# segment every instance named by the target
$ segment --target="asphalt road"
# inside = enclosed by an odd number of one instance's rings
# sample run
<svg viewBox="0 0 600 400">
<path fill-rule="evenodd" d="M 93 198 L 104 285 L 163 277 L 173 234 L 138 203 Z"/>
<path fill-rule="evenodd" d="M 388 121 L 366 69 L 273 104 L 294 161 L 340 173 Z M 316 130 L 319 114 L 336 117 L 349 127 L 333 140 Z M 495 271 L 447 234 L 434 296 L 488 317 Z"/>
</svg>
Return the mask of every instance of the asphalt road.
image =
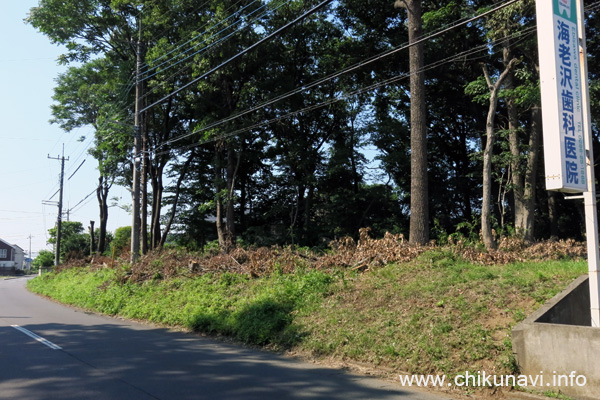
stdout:
<svg viewBox="0 0 600 400">
<path fill-rule="evenodd" d="M 342 371 L 304 363 L 265 352 L 257 351 L 196 336 L 83 312 L 56 304 L 32 294 L 25 289 L 26 278 L 0 280 L 0 399 L 129 399 L 226 399 L 371 399 L 440 400 L 449 398 L 428 393 L 411 391 L 393 383 L 349 374 Z"/>
</svg>

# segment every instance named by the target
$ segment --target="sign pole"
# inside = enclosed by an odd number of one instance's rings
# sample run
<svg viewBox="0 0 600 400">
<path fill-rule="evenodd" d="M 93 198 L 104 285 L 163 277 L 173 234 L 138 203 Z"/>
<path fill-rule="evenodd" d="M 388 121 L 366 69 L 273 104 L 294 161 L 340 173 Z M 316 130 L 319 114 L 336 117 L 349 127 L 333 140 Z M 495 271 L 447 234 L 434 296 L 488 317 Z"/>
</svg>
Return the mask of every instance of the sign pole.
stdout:
<svg viewBox="0 0 600 400">
<path fill-rule="evenodd" d="M 537 25 L 543 124 L 546 189 L 569 193 L 584 193 L 571 198 L 584 198 L 586 228 L 590 298 L 591 327 L 600 327 L 600 291 L 598 222 L 597 211 L 589 95 L 584 10 L 584 0 L 536 0 Z"/>
<path fill-rule="evenodd" d="M 591 327 L 600 327 L 600 280 L 599 267 L 600 261 L 599 254 L 598 225 L 596 193 L 594 171 L 594 161 L 592 141 L 591 116 L 589 97 L 586 40 L 584 18 L 584 7 L 583 0 L 577 0 L 577 10 L 579 41 L 579 48 L 582 89 L 582 99 L 583 125 L 587 163 L 587 191 L 583 193 L 585 208 L 588 265 L 590 296 Z"/>
</svg>

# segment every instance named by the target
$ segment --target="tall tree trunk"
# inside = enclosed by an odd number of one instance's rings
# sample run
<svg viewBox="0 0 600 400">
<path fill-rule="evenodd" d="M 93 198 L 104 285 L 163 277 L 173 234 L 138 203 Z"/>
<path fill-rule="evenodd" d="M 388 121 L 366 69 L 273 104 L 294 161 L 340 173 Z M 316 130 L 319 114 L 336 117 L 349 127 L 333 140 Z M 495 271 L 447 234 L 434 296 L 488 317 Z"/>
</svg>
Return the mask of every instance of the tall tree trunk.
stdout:
<svg viewBox="0 0 600 400">
<path fill-rule="evenodd" d="M 153 250 L 160 246 L 161 238 L 161 230 L 160 223 L 162 199 L 164 190 L 163 179 L 163 174 L 164 164 L 160 163 L 155 170 L 156 170 L 153 180 L 153 194 L 152 199 L 150 235 L 150 245 Z"/>
<path fill-rule="evenodd" d="M 241 158 L 240 154 L 236 155 L 233 148 L 230 143 L 227 150 L 227 192 L 226 215 L 225 224 L 226 222 L 225 239 L 225 249 L 227 252 L 235 248 L 237 239 L 235 225 L 235 182 Z"/>
<path fill-rule="evenodd" d="M 425 82 L 423 69 L 424 65 L 424 47 L 423 42 L 410 47 L 409 53 L 411 111 L 410 121 L 411 131 L 411 194 L 409 239 L 412 244 L 426 244 L 429 240 L 429 222 L 427 156 L 427 133 L 426 110 Z M 406 8 L 408 13 L 408 23 L 409 43 L 413 43 L 422 37 L 423 32 L 422 19 L 422 0 L 396 0 L 395 6 Z"/>
<path fill-rule="evenodd" d="M 92 255 L 96 252 L 95 241 L 95 239 L 94 220 L 90 221 L 89 231 L 90 237 L 90 253 L 88 254 Z"/>
<path fill-rule="evenodd" d="M 514 223 L 516 234 L 525 239 L 528 237 L 527 227 L 524 220 L 527 212 L 527 208 L 524 190 L 524 174 L 522 162 L 521 147 L 521 142 L 519 138 L 519 129 L 518 112 L 514 96 L 509 96 L 506 100 L 506 104 L 508 116 L 509 145 L 511 156 L 510 161 L 511 179 L 513 199 Z M 514 78 L 514 72 L 510 71 L 506 79 L 506 88 L 512 91 L 515 87 Z"/>
<path fill-rule="evenodd" d="M 149 159 L 147 154 L 149 137 L 148 136 L 147 124 L 144 123 L 144 119 L 142 119 L 142 161 L 140 183 L 141 187 L 140 191 L 141 195 L 140 212 L 141 216 L 140 227 L 140 247 L 142 254 L 146 254 L 148 251 L 148 186 L 149 164 Z"/>
<path fill-rule="evenodd" d="M 215 147 L 214 179 L 215 193 L 215 211 L 217 235 L 220 247 L 223 249 L 225 244 L 225 228 L 223 222 L 223 204 L 222 197 L 224 188 L 223 179 L 223 167 L 222 144 L 218 142 Z"/>
<path fill-rule="evenodd" d="M 513 184 L 515 220 L 515 225 L 516 233 L 522 237 L 525 241 L 530 242 L 534 240 L 534 228 L 535 192 L 537 169 L 539 154 L 539 145 L 541 134 L 541 115 L 539 106 L 535 106 L 532 110 L 531 115 L 532 119 L 530 136 L 528 144 L 528 151 L 524 166 L 522 165 L 520 148 L 516 130 L 511 130 L 509 134 L 509 140 L 511 152 L 511 160 L 513 171 Z"/>
<path fill-rule="evenodd" d="M 514 98 L 510 97 L 507 101 L 509 128 L 509 145 L 511 153 L 512 187 L 514 202 L 514 222 L 516 233 L 526 241 L 530 242 L 534 240 L 535 189 L 541 132 L 541 115 L 539 106 L 533 106 L 531 113 L 531 126 L 526 157 L 522 157 L 521 142 L 519 135 L 518 113 Z M 507 77 L 505 85 L 509 88 L 514 88 L 514 74 L 511 70 Z"/>
<path fill-rule="evenodd" d="M 235 156 L 235 151 L 231 148 L 224 149 L 227 144 L 222 141 L 216 144 L 215 155 L 215 185 L 216 225 L 219 244 L 222 251 L 227 253 L 234 248 L 236 239 L 235 234 L 234 195 L 235 178 L 239 164 L 239 157 L 237 163 L 234 162 Z M 228 156 L 224 157 L 225 153 Z"/>
<path fill-rule="evenodd" d="M 311 213 L 314 195 L 315 186 L 310 182 L 308 186 L 307 194 L 304 200 L 304 211 L 303 234 L 303 240 L 304 244 L 308 245 L 312 245 L 310 232 L 311 230 Z"/>
<path fill-rule="evenodd" d="M 481 217 L 481 223 L 482 237 L 485 247 L 489 250 L 498 248 L 493 236 L 491 219 L 492 213 L 492 161 L 493 149 L 495 138 L 495 118 L 498 102 L 498 95 L 504 81 L 516 63 L 517 59 L 511 59 L 506 66 L 504 70 L 494 84 L 485 64 L 482 65 L 484 74 L 490 93 L 489 105 L 486 123 L 486 143 L 483 155 L 483 193 Z"/>
<path fill-rule="evenodd" d="M 302 209 L 305 203 L 304 200 L 305 192 L 306 190 L 304 184 L 298 183 L 296 187 L 296 202 L 295 207 L 293 207 L 290 213 L 290 234 L 292 241 L 293 246 L 298 243 L 297 238 L 298 234 L 302 233 L 304 219 L 300 217 L 302 214 Z"/>
<path fill-rule="evenodd" d="M 226 240 L 225 239 L 225 230 L 223 222 L 223 203 L 220 195 L 217 193 L 216 200 L 216 221 L 217 235 L 220 248 L 224 250 Z"/>
<path fill-rule="evenodd" d="M 246 217 L 248 206 L 248 201 L 249 197 L 248 192 L 248 179 L 245 174 L 240 177 L 240 196 L 239 201 L 240 209 L 239 214 L 241 231 L 244 232 L 247 228 L 247 215 Z"/>
<path fill-rule="evenodd" d="M 360 177 L 358 171 L 355 148 L 356 146 L 356 135 L 355 122 L 357 114 L 358 113 L 354 113 L 351 119 L 350 134 L 350 159 L 352 178 L 352 182 L 353 192 L 355 195 L 359 193 Z"/>
<path fill-rule="evenodd" d="M 548 207 L 548 211 L 550 223 L 550 232 L 551 238 L 558 238 L 559 234 L 558 223 L 558 207 L 557 203 L 558 193 L 549 190 L 548 195 L 548 201 L 547 199 Z"/>
<path fill-rule="evenodd" d="M 194 157 L 194 152 L 192 152 L 186 161 L 179 175 L 175 188 L 175 192 L 172 206 L 169 218 L 162 233 L 161 238 L 159 243 L 159 247 L 163 247 L 166 241 L 167 236 L 170 230 L 176 214 L 178 203 L 179 198 L 181 193 L 181 186 L 186 175 L 190 165 Z"/>
<path fill-rule="evenodd" d="M 536 196 L 535 198 L 540 152 L 541 139 L 543 134 L 542 127 L 541 105 L 535 105 L 532 109 L 531 113 L 532 123 L 529 144 L 529 152 L 527 162 L 527 167 L 525 177 L 524 192 L 524 196 L 526 203 L 526 214 L 524 219 L 527 233 L 526 238 L 528 240 L 533 241 L 534 237 Z"/>
<path fill-rule="evenodd" d="M 462 199 L 464 211 L 463 214 L 463 218 L 468 221 L 472 221 L 472 214 L 473 214 L 471 201 L 472 197 L 472 188 L 467 180 L 461 180 L 459 183 L 460 191 L 462 194 Z M 460 163 L 457 164 L 457 170 L 458 172 L 462 166 L 462 171 L 467 171 L 470 164 L 470 153 L 467 142 L 467 134 L 465 129 L 461 128 L 459 133 L 461 146 L 460 151 Z"/>
<path fill-rule="evenodd" d="M 98 244 L 96 248 L 96 253 L 101 254 L 105 251 L 106 247 L 107 226 L 108 216 L 108 194 L 111 187 L 113 183 L 106 182 L 104 177 L 100 175 L 98 187 L 96 192 L 99 206 L 100 218 Z"/>
</svg>

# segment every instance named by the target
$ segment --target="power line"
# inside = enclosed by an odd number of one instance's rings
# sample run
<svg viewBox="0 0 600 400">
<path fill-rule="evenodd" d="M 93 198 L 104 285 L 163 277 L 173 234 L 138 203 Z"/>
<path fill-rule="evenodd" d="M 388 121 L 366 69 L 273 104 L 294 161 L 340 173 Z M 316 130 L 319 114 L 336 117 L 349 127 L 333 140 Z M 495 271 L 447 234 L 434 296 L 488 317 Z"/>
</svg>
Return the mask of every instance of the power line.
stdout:
<svg viewBox="0 0 600 400">
<path fill-rule="evenodd" d="M 293 0 L 286 0 L 285 2 L 278 5 L 277 7 L 262 14 L 253 20 L 246 23 L 246 25 L 239 28 L 225 36 L 199 50 L 170 66 L 149 76 L 141 80 L 144 81 L 163 72 L 164 72 L 173 67 L 178 65 L 187 60 L 205 51 L 210 51 L 214 49 L 214 47 L 220 45 L 235 34 L 248 27 L 268 14 L 277 11 L 278 9 L 291 2 Z M 156 90 L 166 86 L 172 79 L 177 77 L 183 71 L 191 68 L 191 65 L 188 64 L 179 69 L 174 73 L 167 77 L 163 81 L 148 89 L 146 93 L 140 99 L 144 99 L 152 95 Z"/>
<path fill-rule="evenodd" d="M 191 54 L 183 59 L 176 62 L 170 66 L 149 76 L 142 79 L 144 81 L 158 74 L 178 65 L 183 62 L 205 51 L 211 50 L 215 46 L 219 45 L 231 37 L 235 34 L 246 28 L 250 26 L 255 22 L 261 19 L 268 14 L 276 11 L 280 8 L 289 3 L 293 0 L 286 0 L 285 2 L 280 4 L 272 10 L 267 11 L 259 16 L 253 20 L 248 22 L 234 31 L 212 43 Z M 216 34 L 208 38 L 204 41 L 192 47 L 190 50 L 211 39 L 216 36 L 220 33 L 230 28 L 232 26 L 228 26 Z M 249 14 L 250 15 L 258 10 L 258 9 Z M 178 73 L 182 71 L 183 69 L 176 72 Z M 180 55 L 185 54 L 185 53 L 180 53 Z M 178 56 L 171 58 L 173 59 Z M 241 20 L 237 22 L 241 22 Z"/>
<path fill-rule="evenodd" d="M 224 23 L 258 1 L 259 0 L 254 0 L 246 6 L 225 18 L 204 31 L 204 32 L 195 36 L 181 45 L 177 47 L 158 58 L 152 61 L 156 62 L 169 55 L 200 37 L 206 34 L 211 30 Z M 142 75 L 157 69 L 161 66 L 169 62 L 199 46 L 221 33 L 230 28 L 233 25 L 230 25 L 201 42 L 180 53 L 157 65 L 151 67 L 144 71 Z M 249 14 L 250 15 L 271 3 L 266 3 L 256 10 Z M 142 79 L 143 81 L 157 74 L 156 73 Z M 178 62 L 184 61 L 188 57 Z M 198 54 L 196 52 L 192 55 Z"/>
<path fill-rule="evenodd" d="M 213 49 L 212 47 L 219 44 L 227 39 L 231 36 L 236 33 L 260 19 L 265 15 L 270 12 L 275 11 L 284 5 L 290 2 L 292 0 L 287 0 L 286 2 L 281 4 L 274 9 L 265 13 L 258 17 L 254 20 L 246 24 L 246 26 L 240 28 L 206 47 L 181 60 L 169 67 L 161 71 L 160 72 L 163 72 L 172 67 L 196 55 L 205 50 Z M 158 83 L 154 87 L 150 88 L 148 92 L 142 96 L 142 100 L 143 99 L 149 96 L 159 88 L 164 86 L 181 72 L 191 67 L 190 65 L 187 65 L 165 79 L 165 81 Z M 463 20 L 468 17 L 466 17 L 458 20 L 453 23 L 454 24 L 459 22 Z M 149 78 L 158 74 L 159 72 L 157 72 L 151 76 L 143 79 L 144 80 Z M 178 56 L 173 56 L 171 60 L 175 59 Z M 187 50 L 181 53 L 179 54 L 184 54 Z M 452 24 L 448 24 L 447 26 L 452 26 Z M 439 29 L 440 30 L 444 28 L 444 26 Z M 202 35 L 198 35 L 198 37 Z"/>
<path fill-rule="evenodd" d="M 96 193 L 97 189 L 97 188 L 95 189 L 87 195 L 74 206 L 69 209 L 68 211 L 69 213 L 74 212 L 77 207 L 86 200 L 93 194 Z M 85 205 L 84 203 L 83 205 Z"/>
<path fill-rule="evenodd" d="M 521 0 L 512 0 L 506 3 L 485 12 L 481 14 L 467 19 L 448 27 L 434 32 L 426 36 L 411 44 L 406 43 L 397 47 L 385 51 L 377 55 L 368 58 L 353 65 L 328 75 L 309 84 L 301 86 L 281 95 L 229 117 L 223 119 L 202 128 L 167 141 L 165 145 L 170 144 L 188 137 L 200 132 L 208 130 L 232 121 L 297 94 L 313 88 L 347 73 L 354 71 L 372 63 L 397 53 L 417 44 L 430 40 L 439 36 L 444 33 L 475 21 Z"/>
<path fill-rule="evenodd" d="M 68 178 L 67 180 L 70 180 L 79 170 L 83 165 L 87 159 L 84 159 L 81 163 L 76 169 Z"/>
<path fill-rule="evenodd" d="M 208 4 L 210 3 L 210 0 L 208 0 L 191 11 L 192 14 L 196 14 L 199 10 L 203 8 Z M 160 32 L 152 37 L 151 40 L 155 40 L 158 38 L 163 37 L 163 36 L 169 29 L 170 28 L 165 28 Z M 168 13 L 170 15 L 177 13 L 175 12 L 177 11 L 173 8 L 172 7 Z M 228 8 L 228 10 L 230 9 L 239 3 L 239 1 L 235 4 Z M 140 13 L 138 16 L 141 15 Z"/>
<path fill-rule="evenodd" d="M 115 97 L 118 99 L 116 105 L 117 107 L 121 108 L 118 112 L 117 110 L 115 117 L 117 117 L 120 115 L 125 117 L 127 112 L 127 96 L 132 88 L 130 83 L 135 76 L 132 76 L 124 86 L 126 86 L 124 90 L 121 91 L 120 96 L 118 93 Z M 74 160 L 74 164 L 79 160 L 86 150 L 90 148 L 94 140 L 93 135 L 88 143 Z M 105 128 L 109 125 L 110 121 L 106 120 L 96 128 L 96 132 Z M 48 197 L 51 192 L 57 188 L 58 183 L 54 184 L 45 197 Z M 54 149 L 60 140 L 67 132 L 63 131 L 60 136 L 58 142 L 51 148 Z M 67 170 L 70 172 L 70 169 Z M 52 197 L 54 197 L 55 193 Z"/>
<path fill-rule="evenodd" d="M 411 73 L 403 73 L 369 86 L 320 103 L 303 108 L 272 119 L 251 125 L 222 135 L 185 146 L 181 146 L 176 150 L 185 150 L 209 143 L 234 137 L 242 133 L 278 122 L 291 117 L 307 112 L 328 106 L 351 97 L 391 84 L 410 77 Z M 486 43 L 477 47 L 449 57 L 445 59 L 432 63 L 424 67 L 415 73 L 420 73 L 460 59 L 471 54 L 474 54 L 484 50 L 488 50 L 489 44 Z M 524 31 L 502 39 L 495 44 L 502 43 L 520 36 L 525 36 L 533 34 L 536 30 L 534 26 Z M 156 153 L 156 155 L 167 154 L 170 150 Z M 199 130 L 193 133 L 201 131 Z"/>
<path fill-rule="evenodd" d="M 60 190 L 60 187 L 51 197 L 50 196 L 48 200 L 52 200 L 53 197 L 54 199 L 54 195 L 55 197 L 57 193 L 58 194 Z"/>
<path fill-rule="evenodd" d="M 314 7 L 292 21 L 286 24 L 247 48 L 239 52 L 235 55 L 211 70 L 196 78 L 164 97 L 139 111 L 139 112 L 143 112 L 165 101 L 189 87 L 195 83 L 211 75 L 215 72 L 229 64 L 269 40 L 283 32 L 292 26 L 303 20 L 327 5 L 334 0 L 325 0 Z M 514 1 L 521 1 L 519 0 L 511 0 Z"/>
</svg>

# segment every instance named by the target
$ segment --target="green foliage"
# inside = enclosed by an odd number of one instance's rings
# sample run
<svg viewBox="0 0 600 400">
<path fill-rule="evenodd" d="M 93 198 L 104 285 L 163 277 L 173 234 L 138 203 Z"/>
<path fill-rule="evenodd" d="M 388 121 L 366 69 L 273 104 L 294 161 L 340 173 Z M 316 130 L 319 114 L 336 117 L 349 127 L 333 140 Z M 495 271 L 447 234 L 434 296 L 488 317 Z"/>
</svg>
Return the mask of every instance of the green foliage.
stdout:
<svg viewBox="0 0 600 400">
<path fill-rule="evenodd" d="M 32 261 L 32 266 L 34 269 L 38 269 L 44 267 L 50 267 L 54 265 L 55 257 L 54 253 L 48 250 L 40 250 L 37 257 Z"/>
<path fill-rule="evenodd" d="M 169 241 L 197 250 L 218 237 L 210 220 L 221 200 L 225 220 L 234 221 L 236 234 L 251 243 L 319 246 L 345 234 L 356 237 L 360 228 L 370 226 L 375 234 L 408 232 L 411 194 L 411 144 L 409 79 L 401 79 L 408 70 L 408 57 L 378 57 L 382 54 L 407 42 L 407 11 L 388 2 L 350 0 L 335 3 L 262 46 L 157 107 L 144 120 L 153 184 L 149 198 L 155 201 L 154 213 L 174 207 L 173 224 L 165 225 L 165 215 L 156 215 L 149 230 L 156 235 L 168 225 Z M 132 75 L 135 70 L 138 15 L 142 26 L 143 63 L 148 66 L 144 101 L 146 106 L 164 97 L 179 85 L 188 82 L 299 15 L 308 3 L 296 2 L 259 18 L 264 2 L 251 3 L 231 15 L 238 3 L 232 0 L 145 2 L 134 0 L 40 0 L 26 21 L 56 44 L 66 46 L 61 62 L 72 65 L 56 80 L 51 120 L 67 132 L 82 126 L 94 126 L 95 142 L 90 152 L 99 164 L 102 209 L 108 214 L 107 196 L 113 183 L 130 187 L 133 105 Z M 471 230 L 467 226 L 481 210 L 481 149 L 489 91 L 479 63 L 488 65 L 493 79 L 503 67 L 502 48 L 510 45 L 511 54 L 519 60 L 512 86 L 503 90 L 496 118 L 499 130 L 506 129 L 507 100 L 514 101 L 517 108 L 519 155 L 510 155 L 506 137 L 499 137 L 493 158 L 499 177 L 527 171 L 526 157 L 536 149 L 529 145 L 534 122 L 531 111 L 540 106 L 535 35 L 529 29 L 534 23 L 534 3 L 529 0 L 507 6 L 489 16 L 425 41 L 428 142 L 428 202 L 435 237 L 443 242 L 450 232 Z M 575 203 L 558 200 L 561 213 L 548 212 L 540 167 L 535 208 L 537 236 L 581 236 L 582 226 Z M 470 2 L 452 1 L 444 3 L 422 2 L 425 36 L 497 6 L 494 1 Z M 588 13 L 592 108 L 599 109 L 600 88 L 594 66 L 600 49 L 594 38 L 599 26 L 597 13 Z M 505 209 L 505 221 L 516 219 L 512 204 L 494 204 L 495 213 Z M 519 185 L 494 186 L 494 199 L 503 187 L 511 199 Z M 336 72 L 370 59 L 379 60 L 341 75 Z M 222 41 L 225 35 L 249 22 L 255 26 Z M 314 87 L 310 84 L 331 74 L 337 77 Z M 206 44 L 218 44 L 209 51 L 200 51 Z M 155 237 L 151 247 L 158 245 L 161 237 Z M 479 240 L 467 231 L 470 240 Z"/>
<path fill-rule="evenodd" d="M 110 252 L 112 256 L 113 252 L 117 257 L 125 250 L 129 250 L 131 241 L 131 226 L 126 227 L 121 227 L 116 229 L 114 233 L 114 237 L 110 243 Z"/>
<path fill-rule="evenodd" d="M 484 76 L 480 76 L 475 80 L 467 84 L 465 88 L 465 94 L 472 96 L 474 101 L 477 103 L 485 105 L 489 102 L 490 92 L 486 81 Z"/>
<path fill-rule="evenodd" d="M 63 262 L 67 258 L 80 258 L 89 254 L 90 238 L 89 234 L 84 233 L 84 228 L 82 222 L 70 221 L 62 221 L 60 258 Z M 49 235 L 48 244 L 56 244 L 57 234 L 57 228 L 56 227 L 49 229 Z"/>
<path fill-rule="evenodd" d="M 456 232 L 450 235 L 454 241 L 461 240 L 465 240 L 471 243 L 479 243 L 480 241 L 479 235 L 480 227 L 480 218 L 477 216 L 473 216 L 471 221 L 464 221 L 460 223 L 456 226 Z"/>
<path fill-rule="evenodd" d="M 436 251 L 423 254 L 416 263 L 389 265 L 348 281 L 337 283 L 319 311 L 303 318 L 304 323 L 315 328 L 301 345 L 320 356 L 356 360 L 421 374 L 436 373 L 450 374 L 489 367 L 490 363 L 503 373 L 517 372 L 510 341 L 510 328 L 522 318 L 523 311 L 517 308 L 529 303 L 530 291 L 548 291 L 543 298 L 533 297 L 541 303 L 560 290 L 574 278 L 585 271 L 585 262 L 559 262 L 516 264 L 501 266 L 480 266 L 464 262 L 448 253 Z M 551 280 L 540 279 L 537 272 L 550 270 Z M 499 323 L 505 313 L 513 322 Z M 533 310 L 529 304 L 527 314 Z"/>
</svg>

